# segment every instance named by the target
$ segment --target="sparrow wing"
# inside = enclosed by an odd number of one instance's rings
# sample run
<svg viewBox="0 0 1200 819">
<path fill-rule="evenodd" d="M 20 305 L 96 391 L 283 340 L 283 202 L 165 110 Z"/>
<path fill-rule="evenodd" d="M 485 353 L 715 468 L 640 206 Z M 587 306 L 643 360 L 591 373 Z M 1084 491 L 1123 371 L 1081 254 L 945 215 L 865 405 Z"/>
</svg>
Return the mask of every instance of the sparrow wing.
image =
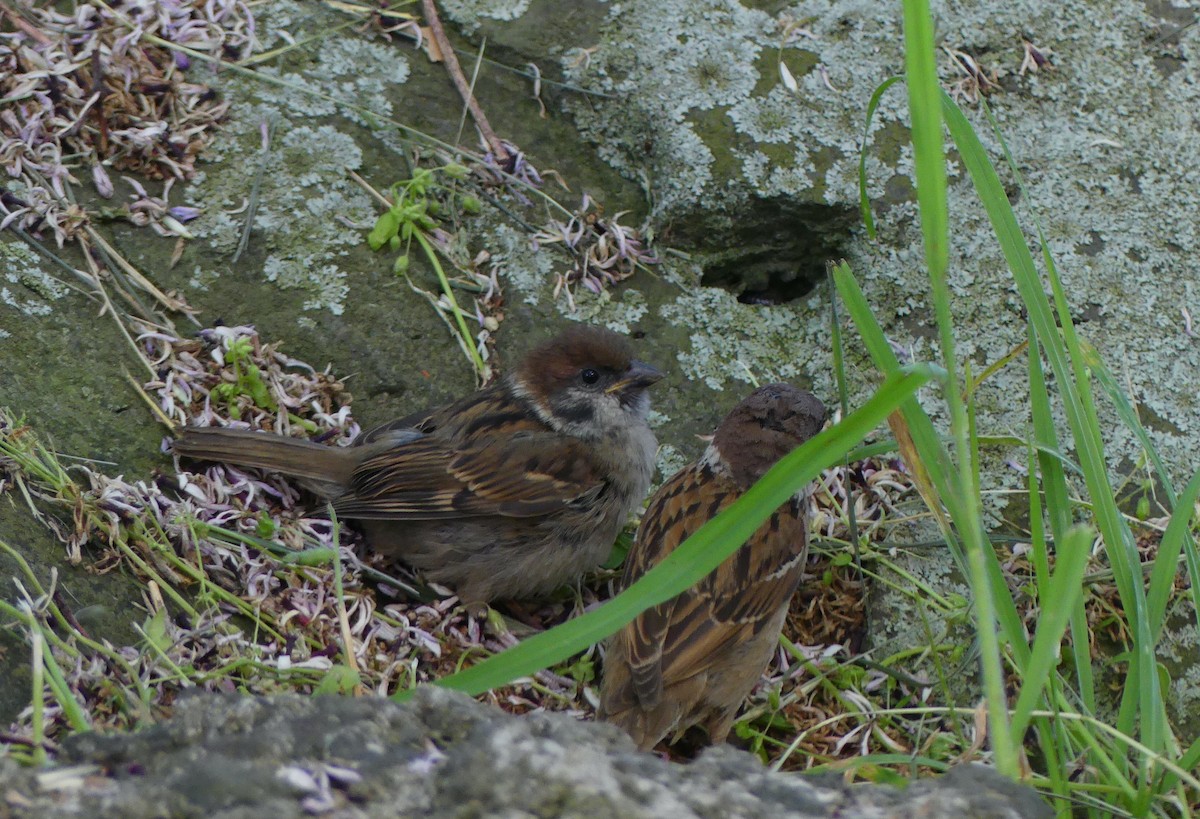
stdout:
<svg viewBox="0 0 1200 819">
<path fill-rule="evenodd" d="M 707 518 L 697 516 L 705 495 L 704 480 L 711 476 L 694 464 L 678 472 L 661 487 L 651 499 L 625 563 L 622 588 L 627 588 L 668 555 Z M 662 698 L 663 688 L 662 664 L 664 643 L 676 608 L 687 597 L 686 593 L 644 611 L 616 635 L 619 644 L 608 656 L 624 660 L 624 668 L 606 668 L 606 681 L 627 676 L 613 690 L 613 702 L 636 701 L 644 710 L 656 707 Z"/>
<path fill-rule="evenodd" d="M 364 460 L 353 473 L 350 490 L 334 502 L 335 512 L 347 518 L 405 519 L 431 519 L 470 516 L 536 517 L 559 511 L 589 491 L 598 490 L 604 480 L 596 471 L 582 441 L 547 431 L 523 431 L 507 436 L 448 445 L 443 436 L 431 435 L 404 441 Z"/>
<path fill-rule="evenodd" d="M 645 611 L 621 633 L 629 665 L 629 686 L 643 709 L 656 707 L 665 689 L 706 671 L 727 652 L 755 638 L 789 600 L 800 581 L 806 550 L 803 503 L 796 498 L 780 508 L 742 547 L 701 582 L 670 601 Z M 625 586 L 648 571 L 697 529 L 737 499 L 740 493 L 728 482 L 700 465 L 680 472 L 657 493 L 645 517 L 626 568 Z"/>
<path fill-rule="evenodd" d="M 401 444 L 422 436 L 427 433 L 419 426 L 428 421 L 428 413 L 416 413 L 403 418 L 379 425 L 359 435 L 353 442 L 352 446 L 366 446 L 384 443 Z"/>
<path fill-rule="evenodd" d="M 536 418 L 522 408 L 515 408 L 499 386 L 494 385 L 447 405 L 427 409 L 381 424 L 366 431 L 355 439 L 354 446 L 384 443 L 405 443 L 420 435 L 442 431 L 442 437 L 449 439 L 468 439 L 495 434 L 502 434 L 522 428 L 538 428 Z"/>
</svg>

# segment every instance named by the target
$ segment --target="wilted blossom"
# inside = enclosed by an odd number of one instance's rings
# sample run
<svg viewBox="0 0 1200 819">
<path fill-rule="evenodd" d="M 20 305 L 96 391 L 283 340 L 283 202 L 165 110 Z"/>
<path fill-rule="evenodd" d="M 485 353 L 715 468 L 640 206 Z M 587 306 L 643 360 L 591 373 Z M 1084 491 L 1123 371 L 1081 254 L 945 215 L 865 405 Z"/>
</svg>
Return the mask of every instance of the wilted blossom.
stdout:
<svg viewBox="0 0 1200 819">
<path fill-rule="evenodd" d="M 177 220 L 183 223 L 193 220 L 199 216 L 202 211 L 198 208 L 187 206 L 176 206 L 170 208 L 168 213 Z"/>
<path fill-rule="evenodd" d="M 114 194 L 114 188 L 110 178 L 104 168 L 102 164 L 96 164 L 92 166 L 93 181 L 99 195 L 106 199 L 110 199 Z"/>
<path fill-rule="evenodd" d="M 0 197 L 0 225 L 39 234 L 49 231 L 61 247 L 88 224 L 88 214 L 70 202 L 69 186 L 78 182 L 70 168 L 87 168 L 98 193 L 106 199 L 115 195 L 109 169 L 136 173 L 151 180 L 192 178 L 196 156 L 213 137 L 213 128 L 228 108 L 206 85 L 187 81 L 188 58 L 148 40 L 149 34 L 197 51 L 222 56 L 248 53 L 257 47 L 250 10 L 242 0 L 131 2 L 107 5 L 80 1 L 69 14 L 59 10 L 64 6 L 31 0 L 7 0 L 13 17 L 29 24 L 0 29 L 0 167 L 20 186 L 8 196 Z M 160 233 L 180 233 L 160 224 L 161 219 L 143 214 L 132 218 L 136 223 L 154 223 Z"/>
<path fill-rule="evenodd" d="M 503 186 L 519 201 L 527 205 L 532 203 L 521 191 L 522 186 L 540 188 L 542 184 L 541 175 L 516 146 L 505 140 L 500 140 L 501 144 L 508 156 L 502 160 L 497 159 L 495 152 L 489 149 L 484 155 L 482 162 L 475 170 L 485 183 Z"/>
<path fill-rule="evenodd" d="M 579 208 L 568 222 L 551 222 L 533 237 L 535 244 L 562 243 L 571 253 L 575 260 L 571 270 L 557 277 L 554 295 L 564 291 L 573 310 L 575 305 L 571 290 L 573 285 L 580 284 L 590 291 L 599 294 L 603 289 L 632 275 L 638 265 L 658 264 L 659 260 L 645 245 L 640 231 L 620 225 L 618 221 L 626 212 L 621 212 L 608 219 L 601 217 L 602 211 L 586 193 Z"/>
</svg>

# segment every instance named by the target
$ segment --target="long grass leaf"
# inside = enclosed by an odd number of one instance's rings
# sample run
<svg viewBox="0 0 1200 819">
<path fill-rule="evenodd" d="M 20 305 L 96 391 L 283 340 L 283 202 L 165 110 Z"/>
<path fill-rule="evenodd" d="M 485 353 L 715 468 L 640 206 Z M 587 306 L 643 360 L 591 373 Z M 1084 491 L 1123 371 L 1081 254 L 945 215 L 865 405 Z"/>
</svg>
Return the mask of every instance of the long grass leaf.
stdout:
<svg viewBox="0 0 1200 819">
<path fill-rule="evenodd" d="M 918 204 L 927 265 L 933 276 L 943 275 L 948 263 L 948 217 L 940 90 L 937 77 L 933 24 L 927 0 L 904 0 L 905 76 L 909 102 Z"/>
<path fill-rule="evenodd" d="M 914 397 L 899 405 L 908 431 L 932 483 L 958 528 L 977 524 L 965 523 L 962 512 L 961 489 L 956 479 L 956 472 L 942 442 L 927 414 Z M 900 365 L 870 307 L 847 265 L 841 264 L 834 268 L 835 284 L 873 362 L 883 373 L 890 374 L 900 369 Z M 984 556 L 988 564 L 988 579 L 997 608 L 997 617 L 1005 637 L 1018 660 L 1022 663 L 1029 653 L 1020 619 L 993 551 L 986 548 Z M 956 531 L 947 528 L 942 532 L 963 575 L 970 576 L 964 551 Z"/>
<path fill-rule="evenodd" d="M 1088 374 L 1071 319 L 1066 297 L 1043 241 L 1043 258 L 1047 265 L 1059 328 L 1049 308 L 1028 246 L 997 174 L 977 135 L 954 101 L 942 93 L 945 120 L 998 239 L 1026 309 L 1054 373 L 1087 484 L 1097 527 L 1103 537 L 1135 644 L 1117 727 L 1130 734 L 1138 723 L 1142 726 L 1142 738 L 1148 746 L 1161 751 L 1165 739 L 1162 692 L 1155 671 L 1154 647 L 1148 631 L 1145 596 L 1132 535 L 1116 507 L 1104 457 L 1097 418 L 1088 383 Z"/>
<path fill-rule="evenodd" d="M 859 159 L 859 186 L 860 212 L 869 238 L 874 240 L 876 235 L 875 225 L 867 188 L 867 174 L 866 167 L 867 145 L 874 116 L 884 93 L 903 78 L 899 76 L 894 76 L 884 81 L 874 90 L 867 106 L 866 119 Z"/>
<path fill-rule="evenodd" d="M 914 397 L 899 407 L 905 425 L 892 424 L 897 438 L 906 433 L 917 449 L 920 468 L 938 492 L 954 523 L 953 529 L 935 514 L 962 572 L 971 582 L 985 692 L 989 704 L 988 721 L 999 770 L 1013 777 L 1019 773 L 1016 748 L 1008 728 L 1007 708 L 996 623 L 1014 654 L 1023 661 L 1029 652 L 1021 623 L 994 551 L 990 547 L 982 527 L 977 487 L 963 472 L 970 467 L 969 422 L 963 409 L 959 387 L 948 372 L 944 393 L 952 405 L 958 453 L 967 462 L 956 469 L 928 417 Z M 887 375 L 900 365 L 847 265 L 839 265 L 834 271 L 836 286 L 876 366 Z M 927 498 L 927 504 L 936 512 L 937 498 Z M 941 336 L 952 345 L 952 338 L 947 331 Z M 944 358 L 952 366 L 953 355 Z"/>
<path fill-rule="evenodd" d="M 1046 381 L 1041 359 L 1042 349 L 1031 323 L 1028 329 L 1030 339 L 1028 365 L 1034 443 L 1044 449 L 1057 451 L 1060 445 L 1054 423 Z M 1036 462 L 1045 498 L 1045 507 L 1054 543 L 1061 543 L 1070 525 L 1070 494 L 1061 460 L 1048 456 L 1039 448 Z M 1076 599 L 1071 611 L 1070 624 L 1072 639 L 1071 649 L 1079 695 L 1087 712 L 1094 715 L 1096 707 L 1095 686 L 1090 653 L 1091 639 L 1082 597 Z M 1035 560 L 1039 567 L 1039 600 L 1048 601 L 1048 587 L 1040 582 L 1042 578 L 1048 578 L 1048 552 L 1044 543 L 1034 542 Z"/>
<path fill-rule="evenodd" d="M 1059 551 L 1059 559 L 1047 584 L 1045 596 L 1039 598 L 1042 604 L 1029 660 L 1022 669 L 1022 686 L 1011 716 L 1013 734 L 1022 737 L 1034 710 L 1043 702 L 1046 683 L 1058 660 L 1058 650 L 1077 600 L 1082 596 L 1082 580 L 1089 556 L 1088 548 L 1094 535 L 1088 527 L 1077 526 L 1068 531 Z"/>
<path fill-rule="evenodd" d="M 1111 402 L 1122 421 L 1135 435 L 1154 468 L 1161 490 L 1167 499 L 1167 508 L 1172 517 L 1178 514 L 1181 506 L 1192 506 L 1176 496 L 1171 477 L 1156 447 L 1139 418 L 1136 410 L 1108 366 L 1095 348 L 1083 342 L 1083 352 L 1094 377 Z M 1161 558 L 1168 565 L 1162 570 L 1172 577 L 1168 584 L 1173 585 L 1175 563 L 1182 548 L 1188 568 L 1189 587 L 1194 613 L 1200 626 L 1200 555 L 1189 528 L 1185 526 L 1178 532 L 1179 542 L 1168 545 L 1165 536 L 1155 560 L 1155 571 L 1159 568 Z M 1155 605 L 1150 603 L 1150 616 L 1152 638 L 1157 641 L 1162 623 L 1154 617 Z M 1147 599 L 1161 595 L 1165 590 L 1158 586 L 1152 575 Z"/>
<path fill-rule="evenodd" d="M 919 367 L 887 380 L 867 403 L 833 427 L 821 433 L 785 457 L 737 501 L 680 545 L 664 560 L 618 596 L 597 609 L 533 637 L 466 670 L 437 681 L 438 685 L 476 695 L 548 667 L 607 637 L 649 607 L 674 597 L 706 576 L 749 537 L 773 511 L 826 468 L 841 461 L 845 453 L 879 425 L 896 406 L 931 378 L 931 369 Z M 396 699 L 407 699 L 412 689 L 395 694 Z"/>
<path fill-rule="evenodd" d="M 1164 626 L 1166 608 L 1173 592 L 1179 554 L 1183 548 L 1195 510 L 1195 505 L 1200 493 L 1200 472 L 1196 472 L 1177 500 L 1166 530 L 1162 536 L 1150 578 L 1147 607 L 1151 637 L 1156 643 Z"/>
</svg>

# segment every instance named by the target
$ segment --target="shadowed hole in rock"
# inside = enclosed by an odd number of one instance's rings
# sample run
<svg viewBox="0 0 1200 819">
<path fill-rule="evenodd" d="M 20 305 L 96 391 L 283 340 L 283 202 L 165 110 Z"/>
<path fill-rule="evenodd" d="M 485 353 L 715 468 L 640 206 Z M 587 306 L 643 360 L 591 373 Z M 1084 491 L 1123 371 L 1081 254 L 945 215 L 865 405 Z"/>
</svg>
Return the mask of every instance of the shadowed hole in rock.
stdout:
<svg viewBox="0 0 1200 819">
<path fill-rule="evenodd" d="M 779 304 L 805 297 L 826 275 L 827 262 L 842 259 L 853 228 L 859 218 L 857 211 L 845 208 L 808 204 L 783 203 L 779 200 L 762 200 L 738 215 L 731 226 L 705 233 L 698 230 L 677 231 L 678 239 L 694 239 L 695 254 L 703 261 L 702 285 L 725 288 L 736 294 L 740 302 L 750 304 Z"/>
</svg>

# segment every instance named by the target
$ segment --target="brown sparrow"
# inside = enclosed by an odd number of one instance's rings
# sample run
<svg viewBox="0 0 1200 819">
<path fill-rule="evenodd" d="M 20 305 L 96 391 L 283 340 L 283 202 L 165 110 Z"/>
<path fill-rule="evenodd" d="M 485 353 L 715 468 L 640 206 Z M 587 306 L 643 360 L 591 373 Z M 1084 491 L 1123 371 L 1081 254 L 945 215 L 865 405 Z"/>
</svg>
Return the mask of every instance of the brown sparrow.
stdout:
<svg viewBox="0 0 1200 819">
<path fill-rule="evenodd" d="M 646 389 L 663 376 L 658 370 L 633 358 L 629 341 L 609 330 L 578 325 L 530 351 L 515 370 L 492 385 L 442 408 L 408 416 L 363 433 L 350 447 L 336 447 L 246 430 L 187 427 L 173 448 L 178 455 L 280 472 L 329 502 L 338 516 L 359 522 L 373 550 L 401 558 L 434 581 L 451 584 L 471 612 L 479 612 L 489 600 L 544 593 L 573 580 L 605 559 L 630 513 L 645 497 L 652 477 L 657 442 L 645 419 L 650 405 Z"/>
<path fill-rule="evenodd" d="M 713 744 L 725 740 L 738 709 L 763 672 L 778 641 L 791 597 L 800 582 L 807 551 L 806 522 L 808 488 L 786 502 L 735 552 L 700 583 L 667 602 L 648 609 L 612 637 L 608 643 L 598 717 L 622 725 L 644 751 L 652 748 L 672 731 L 677 738 L 692 725 L 702 724 Z M 627 587 L 733 502 L 785 455 L 822 429 L 826 408 L 811 394 L 782 383 L 761 387 L 737 405 L 720 424 L 703 458 L 676 473 L 652 498 L 626 562 L 622 587 Z"/>
</svg>

